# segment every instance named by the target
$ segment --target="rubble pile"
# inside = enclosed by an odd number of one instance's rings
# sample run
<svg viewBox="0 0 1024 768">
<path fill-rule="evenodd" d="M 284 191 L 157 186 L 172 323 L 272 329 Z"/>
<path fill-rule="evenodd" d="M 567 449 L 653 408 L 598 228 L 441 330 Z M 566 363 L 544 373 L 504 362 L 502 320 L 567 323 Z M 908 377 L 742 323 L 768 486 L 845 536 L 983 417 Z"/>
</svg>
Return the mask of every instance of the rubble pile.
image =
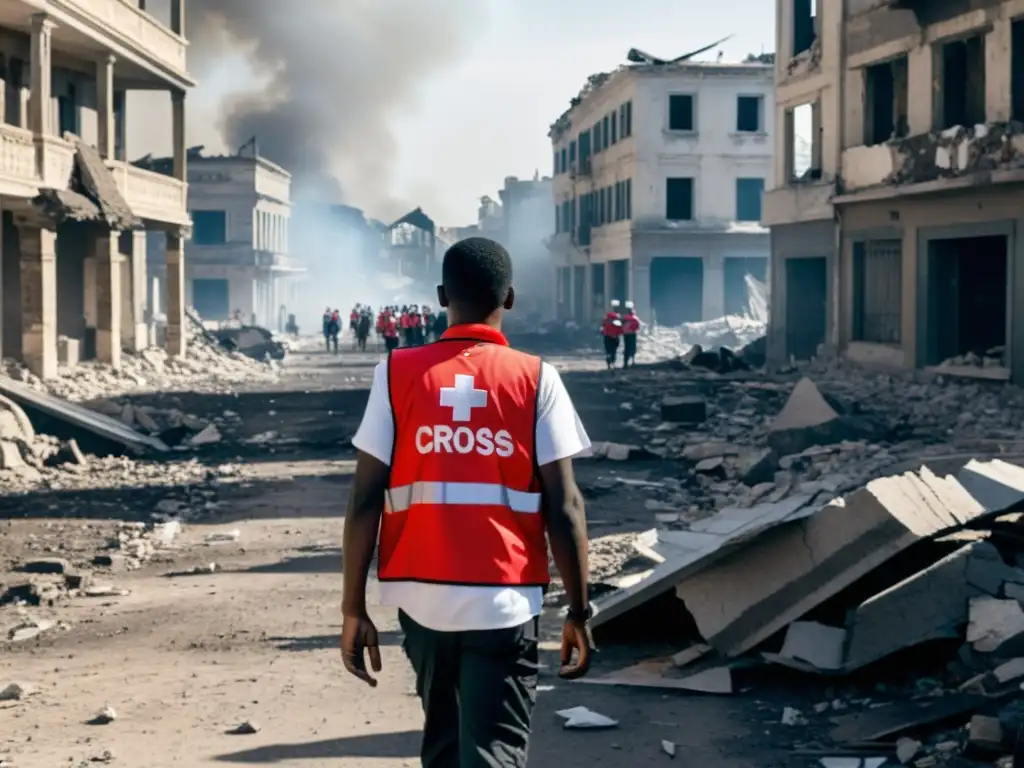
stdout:
<svg viewBox="0 0 1024 768">
<path fill-rule="evenodd" d="M 221 427 L 239 423 L 238 413 L 227 411 L 210 421 L 174 408 L 160 408 L 132 403 L 129 398 L 94 400 L 88 403 L 88 407 L 95 412 L 115 419 L 142 434 L 154 437 L 170 447 L 197 448 L 218 443 L 222 440 Z"/>
<path fill-rule="evenodd" d="M 34 388 L 76 402 L 142 390 L 182 390 L 221 392 L 231 392 L 236 385 L 262 381 L 273 382 L 279 377 L 279 366 L 276 361 L 260 362 L 240 353 L 225 349 L 204 333 L 197 333 L 190 338 L 185 358 L 169 357 L 163 348 L 151 347 L 136 353 L 123 353 L 120 371 L 94 361 L 88 361 L 62 371 L 57 379 L 43 381 L 18 364 L 5 360 L 0 373 Z"/>
<path fill-rule="evenodd" d="M 831 717 L 835 756 L 899 754 L 902 764 L 923 767 L 976 758 L 986 765 L 1012 750 L 1024 723 L 1024 709 L 1018 701 L 1024 673 L 1024 469 L 1002 460 L 975 460 L 954 451 L 1012 454 L 1024 416 L 1024 397 L 1013 388 L 859 374 L 820 365 L 821 389 L 807 377 L 795 386 L 744 376 L 690 378 L 681 391 L 668 393 L 664 375 L 654 379 L 661 404 L 650 410 L 653 392 L 636 385 L 624 409 L 637 412 L 636 430 L 649 436 L 644 445 L 600 444 L 594 448 L 605 459 L 624 461 L 660 456 L 682 463 L 684 472 L 645 482 L 646 503 L 660 525 L 632 540 L 638 567 L 612 575 L 600 574 L 593 626 L 600 643 L 628 627 L 634 638 L 641 627 L 675 639 L 680 652 L 591 679 L 590 684 L 631 685 L 720 694 L 733 692 L 735 675 L 755 664 L 789 668 L 800 674 L 834 678 L 838 686 L 911 650 L 940 645 L 950 648 L 924 684 L 909 692 L 896 687 L 824 702 L 812 712 L 783 711 L 782 722 L 824 725 Z"/>
</svg>

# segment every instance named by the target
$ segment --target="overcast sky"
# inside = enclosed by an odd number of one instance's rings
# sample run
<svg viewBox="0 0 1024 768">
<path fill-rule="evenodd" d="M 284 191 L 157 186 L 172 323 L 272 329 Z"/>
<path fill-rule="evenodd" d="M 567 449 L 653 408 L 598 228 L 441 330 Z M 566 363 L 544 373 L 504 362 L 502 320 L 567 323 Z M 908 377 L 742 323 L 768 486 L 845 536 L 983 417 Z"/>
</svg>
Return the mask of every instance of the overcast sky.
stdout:
<svg viewBox="0 0 1024 768">
<path fill-rule="evenodd" d="M 730 35 L 735 36 L 720 47 L 726 60 L 740 60 L 747 54 L 774 50 L 774 4 L 765 0 L 735 0 L 719 4 L 680 0 L 556 0 L 478 0 L 487 10 L 481 13 L 470 46 L 456 63 L 420 83 L 420 98 L 391 124 L 400 153 L 391 184 L 395 196 L 422 206 L 443 226 L 474 223 L 479 196 L 494 195 L 509 174 L 529 179 L 536 172 L 550 174 L 551 146 L 546 134 L 550 123 L 563 111 L 591 73 L 609 70 L 624 62 L 627 50 L 634 46 L 668 59 Z M 220 99 L 251 86 L 252 78 L 243 57 L 226 56 L 217 71 L 208 74 L 190 99 L 190 143 L 216 143 L 211 115 Z M 131 154 L 161 148 L 149 146 L 167 137 L 129 135 Z M 715 50 L 704 58 L 715 59 Z"/>
</svg>

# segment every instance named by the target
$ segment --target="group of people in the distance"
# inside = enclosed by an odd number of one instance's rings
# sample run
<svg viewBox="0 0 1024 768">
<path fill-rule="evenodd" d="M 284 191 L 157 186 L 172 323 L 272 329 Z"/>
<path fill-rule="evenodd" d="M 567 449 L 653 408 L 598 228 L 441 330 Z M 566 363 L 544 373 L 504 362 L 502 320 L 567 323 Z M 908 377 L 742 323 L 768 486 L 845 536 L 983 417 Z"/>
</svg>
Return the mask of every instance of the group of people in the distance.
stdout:
<svg viewBox="0 0 1024 768">
<path fill-rule="evenodd" d="M 385 306 L 375 313 L 371 305 L 356 304 L 350 313 L 349 326 L 356 349 L 366 351 L 369 337 L 374 331 L 387 351 L 403 346 L 418 346 L 438 338 L 447 329 L 447 316 L 444 310 L 436 314 L 426 305 L 397 305 Z M 340 330 L 340 322 L 337 310 L 328 310 L 324 316 L 324 333 L 328 351 L 338 352 L 337 337 Z"/>
<path fill-rule="evenodd" d="M 619 309 L 621 305 L 619 300 L 612 300 L 610 309 L 606 314 L 601 327 L 601 333 L 603 337 L 607 366 L 610 371 L 615 365 L 621 337 L 623 345 L 623 368 L 627 368 L 630 364 L 634 364 L 637 350 L 637 336 L 642 326 L 641 322 L 636 314 L 633 302 L 629 301 L 625 302 L 625 311 L 620 314 Z"/>
</svg>

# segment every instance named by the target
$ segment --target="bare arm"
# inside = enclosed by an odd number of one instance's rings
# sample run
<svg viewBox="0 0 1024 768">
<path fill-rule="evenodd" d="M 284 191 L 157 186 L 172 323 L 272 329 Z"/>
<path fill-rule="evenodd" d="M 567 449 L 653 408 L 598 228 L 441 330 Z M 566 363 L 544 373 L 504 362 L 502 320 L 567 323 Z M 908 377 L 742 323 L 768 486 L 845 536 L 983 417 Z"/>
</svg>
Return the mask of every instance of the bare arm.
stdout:
<svg viewBox="0 0 1024 768">
<path fill-rule="evenodd" d="M 567 458 L 540 467 L 539 472 L 543 495 L 548 535 L 554 560 L 568 597 L 570 609 L 577 614 L 585 612 L 589 604 L 588 595 L 588 541 L 583 497 L 576 483 L 571 459 Z"/>
<path fill-rule="evenodd" d="M 390 471 L 388 466 L 367 453 L 359 451 L 356 469 L 346 514 L 343 541 L 343 564 L 344 578 L 342 611 L 345 616 L 361 617 L 366 615 L 366 591 L 369 569 L 372 561 L 385 500 Z"/>
</svg>

